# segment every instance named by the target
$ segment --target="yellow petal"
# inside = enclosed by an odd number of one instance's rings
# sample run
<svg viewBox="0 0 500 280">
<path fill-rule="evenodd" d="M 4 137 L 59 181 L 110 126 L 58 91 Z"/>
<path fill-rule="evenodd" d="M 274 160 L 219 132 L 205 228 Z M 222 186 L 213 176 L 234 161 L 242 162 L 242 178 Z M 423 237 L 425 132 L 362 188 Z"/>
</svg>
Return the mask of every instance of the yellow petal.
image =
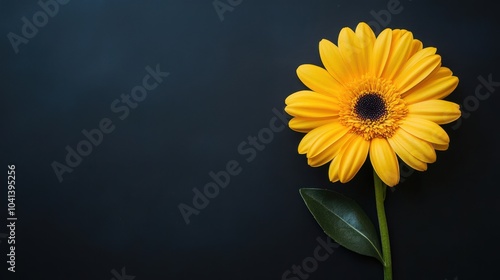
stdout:
<svg viewBox="0 0 500 280">
<path fill-rule="evenodd" d="M 322 152 L 337 141 L 346 134 L 349 130 L 348 128 L 340 124 L 338 121 L 336 126 L 331 126 L 331 129 L 325 133 L 317 137 L 316 141 L 313 142 L 309 149 L 307 153 L 307 157 L 313 157 L 317 155 Z"/>
<path fill-rule="evenodd" d="M 431 121 L 426 120 L 418 118 L 407 117 L 401 121 L 400 128 L 413 135 L 419 138 L 428 142 L 437 144 L 441 145 L 445 145 L 449 143 L 449 137 L 445 131 L 437 124 Z"/>
<path fill-rule="evenodd" d="M 330 161 L 338 155 L 341 150 L 342 146 L 346 143 L 352 138 L 353 134 L 347 134 L 343 136 L 337 141 L 332 144 L 326 149 L 317 155 L 313 157 L 309 157 L 309 153 L 308 156 L 308 164 L 311 166 L 315 167 L 323 165 Z"/>
<path fill-rule="evenodd" d="M 408 112 L 410 117 L 415 117 L 429 120 L 434 122 L 438 124 L 446 124 L 451 122 L 459 118 L 461 114 L 460 109 L 458 104 L 452 102 L 441 100 L 429 100 L 416 103 L 412 104 L 408 106 Z"/>
<path fill-rule="evenodd" d="M 440 67 L 438 71 L 435 73 L 434 73 L 432 77 L 428 77 L 428 79 L 430 78 L 435 79 L 439 79 L 444 77 L 448 77 L 453 75 L 452 71 L 449 68 L 445 67 Z"/>
<path fill-rule="evenodd" d="M 421 50 L 422 50 L 423 46 L 422 42 L 416 39 L 414 39 L 412 43 L 411 49 L 410 52 L 410 57 L 412 56 Z"/>
<path fill-rule="evenodd" d="M 436 79 L 429 79 L 417 85 L 404 94 L 403 97 L 404 101 L 408 104 L 412 104 L 423 101 L 428 100 L 437 99 L 441 99 L 447 96 L 457 87 L 458 83 L 458 78 L 455 76 L 449 76 Z"/>
<path fill-rule="evenodd" d="M 376 39 L 376 37 L 374 33 L 368 24 L 362 22 L 357 25 L 355 32 L 363 46 L 361 47 L 367 46 L 365 47 L 369 49 L 367 50 L 372 50 Z"/>
<path fill-rule="evenodd" d="M 449 144 L 443 145 L 433 144 L 432 142 L 432 146 L 433 146 L 435 150 L 441 151 L 445 151 L 449 148 Z"/>
<path fill-rule="evenodd" d="M 387 140 L 397 155 L 410 167 L 414 169 L 419 171 L 423 171 L 427 170 L 427 163 L 424 162 L 418 159 L 414 156 L 408 151 L 400 144 L 392 138 L 388 138 Z"/>
<path fill-rule="evenodd" d="M 314 65 L 308 64 L 303 64 L 298 67 L 296 71 L 299 78 L 308 88 L 319 93 L 335 95 L 339 94 L 339 83 L 324 69 L 320 67 Z"/>
<path fill-rule="evenodd" d="M 391 187 L 396 185 L 399 181 L 400 177 L 399 168 L 399 164 L 396 155 L 394 151 L 387 140 L 383 138 L 372 138 L 370 146 L 370 160 L 375 171 L 382 181 L 387 185 Z"/>
<path fill-rule="evenodd" d="M 396 80 L 394 81 L 398 88 L 401 94 L 402 94 L 409 90 L 429 76 L 435 69 L 441 65 L 441 57 L 438 55 L 431 55 L 423 58 L 410 67 L 404 69 Z"/>
<path fill-rule="evenodd" d="M 407 68 L 411 67 L 424 58 L 432 55 L 436 54 L 437 49 L 433 47 L 429 47 L 419 51 L 410 57 L 403 67 L 403 70 Z"/>
<path fill-rule="evenodd" d="M 406 62 L 402 68 L 401 72 L 397 75 L 396 76 L 395 81 L 399 79 L 404 79 L 404 75 L 406 75 L 411 72 L 410 70 L 419 62 L 423 59 L 430 56 L 435 55 L 437 49 L 433 47 L 427 47 L 429 48 L 422 49 L 416 53 L 410 56 L 410 58 Z"/>
<path fill-rule="evenodd" d="M 405 32 L 401 29 L 393 29 L 392 32 L 392 41 L 393 43 L 398 41 L 401 37 L 404 32 L 405 34 L 406 33 L 406 29 Z"/>
<path fill-rule="evenodd" d="M 288 124 L 291 129 L 295 131 L 305 133 L 309 132 L 314 129 L 321 126 L 332 123 L 333 121 L 338 120 L 338 116 L 334 116 L 336 117 L 318 118 L 312 118 L 296 117 L 291 119 Z"/>
<path fill-rule="evenodd" d="M 390 139 L 390 143 L 394 143 L 400 146 L 411 155 L 420 161 L 427 163 L 432 163 L 436 161 L 436 154 L 433 146 L 429 143 L 423 140 L 418 138 L 402 129 L 399 129 Z"/>
<path fill-rule="evenodd" d="M 314 118 L 321 118 L 326 117 L 337 116 L 339 112 L 340 107 L 337 98 L 330 95 L 325 95 L 310 91 L 304 90 L 292 94 L 285 99 L 286 106 L 285 111 L 289 114 L 293 116 L 298 116 Z"/>
<path fill-rule="evenodd" d="M 408 60 L 413 40 L 413 36 L 411 32 L 405 32 L 401 31 L 401 36 L 398 40 L 394 40 L 394 33 L 393 38 L 391 46 L 391 50 L 385 67 L 382 76 L 387 79 L 391 80 L 400 72 L 403 65 Z"/>
<path fill-rule="evenodd" d="M 316 100 L 321 102 L 325 102 L 327 103 L 332 102 L 332 103 L 338 100 L 335 96 L 328 94 L 323 94 L 309 90 L 302 90 L 295 92 L 290 95 L 285 99 L 285 103 L 286 105 L 290 105 L 294 103 L 307 101 L 310 100 L 314 101 Z"/>
<path fill-rule="evenodd" d="M 376 37 L 374 33 L 367 23 L 361 22 L 357 26 L 355 31 L 356 35 L 359 39 L 361 45 L 360 60 L 362 64 L 361 66 L 364 72 L 363 74 L 372 73 L 373 66 L 371 65 L 372 61 L 373 49 L 375 43 Z"/>
<path fill-rule="evenodd" d="M 354 32 L 354 31 L 346 27 L 341 30 L 339 34 L 338 41 L 338 45 L 345 64 L 350 71 L 352 77 L 359 77 L 366 73 L 365 72 L 361 56 L 363 52 L 359 39 Z"/>
<path fill-rule="evenodd" d="M 339 181 L 339 175 L 340 159 L 340 155 L 337 155 L 332 161 L 330 164 L 329 169 L 329 178 L 331 182 L 335 182 Z"/>
<path fill-rule="evenodd" d="M 389 52 L 391 51 L 392 31 L 388 28 L 379 34 L 373 46 L 373 53 L 371 65 L 374 67 L 371 71 L 372 75 L 378 77 L 382 76 L 382 72 L 384 71 L 385 65 L 389 56 Z"/>
<path fill-rule="evenodd" d="M 328 124 L 318 127 L 312 130 L 305 135 L 302 139 L 299 144 L 298 149 L 299 154 L 304 154 L 308 152 L 312 144 L 323 134 L 339 126 L 339 124 L 338 120 Z"/>
<path fill-rule="evenodd" d="M 348 182 L 354 177 L 361 167 L 365 161 L 367 156 L 370 145 L 370 141 L 365 140 L 363 137 L 358 136 L 353 138 L 350 142 L 345 145 L 342 152 L 340 160 L 341 160 L 339 168 L 339 178 L 342 183 Z"/>
<path fill-rule="evenodd" d="M 324 39 L 319 42 L 319 50 L 322 63 L 330 74 L 339 84 L 338 87 L 341 84 L 347 84 L 350 80 L 350 74 L 343 60 L 338 47 L 334 44 L 328 40 Z"/>
</svg>

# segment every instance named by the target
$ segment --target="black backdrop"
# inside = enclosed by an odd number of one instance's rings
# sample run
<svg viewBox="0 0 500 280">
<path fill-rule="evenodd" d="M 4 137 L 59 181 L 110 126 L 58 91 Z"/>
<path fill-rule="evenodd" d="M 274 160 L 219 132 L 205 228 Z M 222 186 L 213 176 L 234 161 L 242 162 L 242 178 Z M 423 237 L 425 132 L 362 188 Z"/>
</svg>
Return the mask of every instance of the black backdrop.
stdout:
<svg viewBox="0 0 500 280">
<path fill-rule="evenodd" d="M 308 63 L 319 65 L 318 42 L 324 37 L 334 42 L 343 26 L 354 28 L 359 21 L 367 21 L 376 29 L 384 26 L 408 29 L 427 46 L 436 46 L 445 66 L 451 68 L 461 81 L 456 91 L 447 99 L 461 104 L 465 115 L 460 122 L 444 126 L 452 140 L 448 152 L 438 152 L 438 161 L 423 173 L 403 170 L 403 182 L 387 194 L 386 205 L 392 244 L 395 279 L 498 279 L 498 215 L 500 211 L 500 192 L 495 178 L 499 153 L 497 133 L 499 96 L 498 14 L 489 2 L 399 0 L 383 1 L 254 1 L 231 0 L 209 1 L 0 1 L 1 99 L 1 167 L 3 171 L 0 211 L 0 269 L 4 279 L 295 279 L 382 279 L 382 267 L 374 260 L 337 247 L 324 261 L 311 262 L 316 247 L 326 238 L 297 194 L 300 187 L 323 187 L 336 190 L 356 199 L 375 221 L 374 197 L 369 164 L 349 184 L 329 184 L 326 167 L 311 168 L 296 150 L 302 135 L 282 126 L 284 98 L 304 87 L 294 73 L 298 65 Z M 16 174 L 15 273 L 8 272 L 7 168 L 14 163 Z M 201 210 L 194 209 L 187 226 L 178 205 L 193 207 L 193 197 L 208 184 L 213 198 L 195 200 Z M 306 261 L 311 272 L 294 276 L 286 272 Z M 226 188 L 214 189 L 215 175 Z M 79 151 L 84 154 L 80 159 L 72 153 Z M 93 145 L 84 133 L 93 136 Z M 133 91 L 136 99 L 126 99 Z M 62 173 L 58 179 L 54 166 Z"/>
</svg>

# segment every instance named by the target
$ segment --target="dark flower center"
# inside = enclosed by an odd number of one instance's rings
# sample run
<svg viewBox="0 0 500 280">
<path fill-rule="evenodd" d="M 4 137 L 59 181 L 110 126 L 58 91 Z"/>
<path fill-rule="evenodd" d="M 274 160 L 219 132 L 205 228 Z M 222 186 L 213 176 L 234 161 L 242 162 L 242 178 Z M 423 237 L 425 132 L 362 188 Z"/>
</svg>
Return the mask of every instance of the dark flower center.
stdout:
<svg viewBox="0 0 500 280">
<path fill-rule="evenodd" d="M 368 93 L 361 96 L 357 101 L 354 107 L 355 113 L 361 118 L 365 120 L 369 120 L 374 121 L 379 119 L 385 115 L 387 111 L 385 103 L 381 96 L 377 94 L 373 93 Z"/>
</svg>

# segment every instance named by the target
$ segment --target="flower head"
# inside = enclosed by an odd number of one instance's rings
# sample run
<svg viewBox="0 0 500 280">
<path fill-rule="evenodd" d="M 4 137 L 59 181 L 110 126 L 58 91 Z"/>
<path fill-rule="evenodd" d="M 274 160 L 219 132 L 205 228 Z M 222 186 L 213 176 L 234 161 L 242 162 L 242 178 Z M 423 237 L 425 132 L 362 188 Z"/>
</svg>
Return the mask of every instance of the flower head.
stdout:
<svg viewBox="0 0 500 280">
<path fill-rule="evenodd" d="M 348 182 L 356 175 L 368 156 L 377 175 L 389 186 L 394 186 L 400 181 L 398 157 L 409 166 L 416 170 L 423 171 L 427 169 L 427 164 L 436 161 L 436 150 L 446 150 L 449 145 L 449 137 L 440 125 L 452 122 L 460 117 L 461 113 L 458 104 L 443 100 L 458 86 L 458 78 L 447 68 L 441 66 L 441 57 L 436 54 L 436 47 L 424 47 L 409 31 L 400 29 L 386 29 L 376 36 L 368 25 L 362 22 L 357 25 L 355 32 L 349 28 L 342 28 L 338 38 L 338 46 L 327 40 L 323 39 L 319 44 L 320 57 L 325 68 L 307 64 L 299 66 L 297 70 L 298 78 L 311 90 L 303 90 L 292 94 L 285 99 L 287 113 L 294 117 L 289 122 L 290 129 L 300 132 L 307 133 L 299 144 L 298 152 L 307 156 L 309 166 L 320 166 L 330 162 L 329 177 L 332 182 Z"/>
</svg>

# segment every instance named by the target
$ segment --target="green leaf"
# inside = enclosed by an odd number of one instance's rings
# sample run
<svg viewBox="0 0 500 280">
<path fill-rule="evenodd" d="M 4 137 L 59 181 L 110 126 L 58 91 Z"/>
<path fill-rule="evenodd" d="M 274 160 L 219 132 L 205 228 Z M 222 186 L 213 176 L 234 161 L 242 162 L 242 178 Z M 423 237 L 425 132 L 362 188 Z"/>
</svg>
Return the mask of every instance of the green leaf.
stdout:
<svg viewBox="0 0 500 280">
<path fill-rule="evenodd" d="M 373 257 L 384 263 L 378 236 L 374 226 L 366 214 L 358 204 L 353 200 L 339 193 L 330 190 L 310 188 L 301 188 L 300 193 L 306 205 L 314 217 L 325 233 L 339 244 L 348 249 L 360 254 Z"/>
</svg>

